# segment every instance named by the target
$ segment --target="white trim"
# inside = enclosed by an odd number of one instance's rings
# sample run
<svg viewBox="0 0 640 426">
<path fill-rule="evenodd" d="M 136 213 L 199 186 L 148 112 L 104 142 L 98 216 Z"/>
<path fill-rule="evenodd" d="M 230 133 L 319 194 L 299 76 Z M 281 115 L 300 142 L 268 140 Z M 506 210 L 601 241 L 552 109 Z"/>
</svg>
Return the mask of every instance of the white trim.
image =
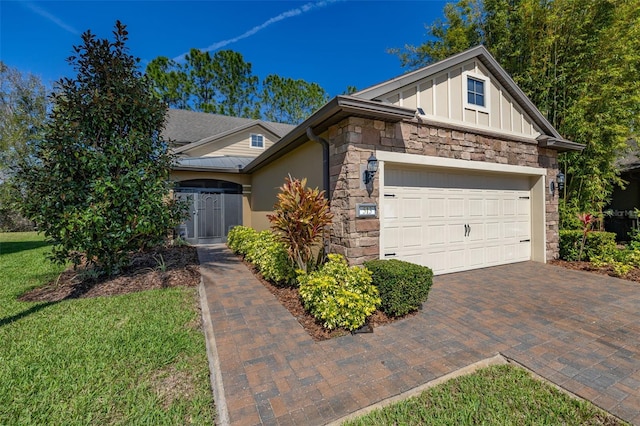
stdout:
<svg viewBox="0 0 640 426">
<path fill-rule="evenodd" d="M 532 176 L 543 176 L 547 173 L 546 169 L 527 166 L 519 166 L 506 164 L 482 162 L 478 161 L 454 159 L 440 157 L 419 155 L 420 154 L 410 154 L 377 150 L 375 154 L 379 161 L 385 161 L 393 163 L 408 164 L 443 168 L 472 170 L 490 172 L 518 174 Z"/>
<path fill-rule="evenodd" d="M 448 119 L 452 119 L 452 105 L 451 82 L 451 72 L 449 71 L 445 74 L 447 74 L 447 117 Z"/>
<path fill-rule="evenodd" d="M 264 150 L 265 146 L 265 138 L 263 134 L 255 133 L 251 133 L 250 136 L 249 142 L 250 148 L 256 149 L 260 149 Z M 261 138 L 262 146 L 254 146 L 253 143 L 253 138 L 254 136 L 259 137 Z"/>
<path fill-rule="evenodd" d="M 462 74 L 462 94 L 463 108 L 488 113 L 490 112 L 490 80 L 487 76 L 477 73 L 469 71 L 464 71 Z M 484 83 L 484 106 L 473 104 L 468 103 L 468 80 L 469 78 L 481 81 Z"/>
</svg>

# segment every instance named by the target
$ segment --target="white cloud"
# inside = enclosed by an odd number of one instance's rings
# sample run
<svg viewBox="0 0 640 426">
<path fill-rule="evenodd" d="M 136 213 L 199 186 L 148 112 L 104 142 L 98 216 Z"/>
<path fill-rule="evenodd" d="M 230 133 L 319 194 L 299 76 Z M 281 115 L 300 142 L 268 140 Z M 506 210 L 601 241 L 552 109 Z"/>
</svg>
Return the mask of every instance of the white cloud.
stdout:
<svg viewBox="0 0 640 426">
<path fill-rule="evenodd" d="M 34 12 L 43 17 L 47 19 L 66 31 L 71 33 L 75 35 L 79 35 L 80 34 L 76 29 L 65 23 L 63 21 L 52 14 L 36 5 L 31 2 L 24 2 L 25 5 Z"/>
<path fill-rule="evenodd" d="M 289 10 L 267 20 L 263 23 L 254 27 L 240 35 L 230 39 L 218 41 L 200 50 L 208 52 L 216 50 L 254 35 L 260 31 L 277 22 L 306 13 L 315 9 L 321 8 L 342 0 L 325 0 L 321 1 L 307 3 L 297 8 Z M 188 52 L 186 52 L 172 59 L 176 61 L 183 61 Z"/>
</svg>

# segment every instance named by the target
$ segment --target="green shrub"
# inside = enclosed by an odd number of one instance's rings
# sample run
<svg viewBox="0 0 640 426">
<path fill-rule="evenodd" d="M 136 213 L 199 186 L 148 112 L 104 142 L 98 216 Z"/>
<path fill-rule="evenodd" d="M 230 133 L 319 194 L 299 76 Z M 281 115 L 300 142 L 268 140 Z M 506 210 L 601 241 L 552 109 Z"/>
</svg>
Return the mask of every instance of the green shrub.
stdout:
<svg viewBox="0 0 640 426">
<path fill-rule="evenodd" d="M 372 272 L 372 282 L 378 288 L 382 302 L 381 309 L 390 316 L 401 316 L 419 308 L 422 302 L 426 301 L 432 283 L 433 273 L 430 268 L 395 259 L 388 260 L 375 260 L 364 263 L 366 267 Z"/>
<path fill-rule="evenodd" d="M 282 285 L 291 285 L 295 283 L 296 276 L 294 267 L 289 257 L 285 246 L 272 231 L 266 230 L 255 234 L 254 238 L 249 237 L 249 241 L 246 245 L 246 252 L 245 259 L 253 264 L 260 272 L 265 279 L 275 284 Z"/>
<path fill-rule="evenodd" d="M 349 267 L 346 261 L 342 256 L 335 254 L 328 254 L 329 261 L 310 274 L 301 273 L 297 278 L 300 284 L 299 292 L 305 308 L 316 318 L 323 322 L 324 327 L 331 329 L 338 327 L 343 327 L 349 330 L 354 330 L 364 325 L 366 318 L 372 314 L 381 303 L 378 290 L 371 282 L 371 272 L 365 268 Z"/>
<path fill-rule="evenodd" d="M 615 240 L 615 233 L 595 231 L 587 233 L 586 241 L 582 255 L 582 260 L 588 261 L 600 257 L 612 255 L 617 250 Z M 559 232 L 560 242 L 560 258 L 569 261 L 577 261 L 580 254 L 580 248 L 583 237 L 583 231 L 573 230 L 562 230 Z"/>
<path fill-rule="evenodd" d="M 250 245 L 258 236 L 258 232 L 252 228 L 243 226 L 234 226 L 229 232 L 227 238 L 227 245 L 234 253 L 246 256 Z"/>
</svg>

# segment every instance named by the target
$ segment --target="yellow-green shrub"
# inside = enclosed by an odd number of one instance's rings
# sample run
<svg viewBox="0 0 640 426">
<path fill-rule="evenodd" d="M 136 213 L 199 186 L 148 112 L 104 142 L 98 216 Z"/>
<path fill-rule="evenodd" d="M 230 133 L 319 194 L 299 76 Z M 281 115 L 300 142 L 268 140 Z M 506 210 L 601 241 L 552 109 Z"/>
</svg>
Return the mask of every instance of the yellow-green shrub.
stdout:
<svg viewBox="0 0 640 426">
<path fill-rule="evenodd" d="M 258 232 L 252 228 L 244 226 L 234 226 L 229 232 L 227 238 L 227 245 L 234 253 L 239 254 L 246 256 L 250 245 L 258 236 Z"/>
<path fill-rule="evenodd" d="M 290 285 L 295 283 L 295 271 L 284 244 L 278 238 L 273 232 L 266 230 L 256 234 L 256 237 L 246 244 L 246 252 L 245 259 L 253 264 L 260 272 L 264 279 L 279 285 Z"/>
<path fill-rule="evenodd" d="M 349 267 L 346 261 L 342 256 L 335 254 L 328 254 L 329 261 L 310 274 L 300 273 L 297 278 L 300 284 L 299 292 L 305 308 L 316 318 L 323 322 L 324 327 L 331 329 L 338 327 L 343 327 L 349 330 L 354 330 L 364 325 L 366 318 L 374 312 L 381 302 L 377 288 L 371 284 L 371 272 L 365 268 Z"/>
</svg>

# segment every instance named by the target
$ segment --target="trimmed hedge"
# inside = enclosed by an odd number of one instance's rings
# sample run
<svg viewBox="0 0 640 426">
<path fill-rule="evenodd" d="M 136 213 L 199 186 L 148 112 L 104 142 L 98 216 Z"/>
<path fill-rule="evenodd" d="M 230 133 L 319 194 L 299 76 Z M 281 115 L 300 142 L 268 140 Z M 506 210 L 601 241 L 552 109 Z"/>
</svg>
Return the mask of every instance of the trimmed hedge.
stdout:
<svg viewBox="0 0 640 426">
<path fill-rule="evenodd" d="M 244 226 L 235 226 L 228 232 L 227 241 L 227 245 L 234 253 L 246 256 L 251 243 L 258 237 L 258 232 L 252 228 Z"/>
<path fill-rule="evenodd" d="M 587 235 L 581 259 L 579 260 L 587 261 L 612 255 L 616 250 L 615 233 L 596 231 L 590 231 Z M 579 256 L 583 237 L 583 231 L 579 230 L 560 230 L 559 235 L 560 239 L 559 244 L 560 258 L 569 261 L 577 261 Z"/>
<path fill-rule="evenodd" d="M 293 264 L 290 260 L 284 245 L 272 231 L 267 230 L 260 232 L 248 227 L 240 226 L 236 226 L 230 230 L 227 239 L 227 244 L 229 248 L 237 254 L 243 255 L 246 260 L 254 265 L 266 280 L 278 285 L 295 285 L 296 281 L 295 270 Z"/>
<path fill-rule="evenodd" d="M 426 301 L 432 283 L 433 273 L 431 269 L 427 267 L 395 259 L 377 260 L 365 262 L 365 267 L 372 272 L 372 282 L 378 289 L 382 300 L 381 309 L 390 316 L 401 316 L 417 309 Z"/>
<path fill-rule="evenodd" d="M 346 261 L 340 254 L 328 254 L 329 261 L 310 274 L 300 273 L 297 278 L 300 283 L 299 292 L 305 308 L 317 319 L 323 322 L 324 327 L 331 329 L 338 327 L 343 327 L 349 330 L 354 330 L 364 325 L 367 317 L 374 313 L 381 301 L 376 287 L 371 284 L 371 272 L 364 268 L 356 267 L 349 267 Z"/>
</svg>

